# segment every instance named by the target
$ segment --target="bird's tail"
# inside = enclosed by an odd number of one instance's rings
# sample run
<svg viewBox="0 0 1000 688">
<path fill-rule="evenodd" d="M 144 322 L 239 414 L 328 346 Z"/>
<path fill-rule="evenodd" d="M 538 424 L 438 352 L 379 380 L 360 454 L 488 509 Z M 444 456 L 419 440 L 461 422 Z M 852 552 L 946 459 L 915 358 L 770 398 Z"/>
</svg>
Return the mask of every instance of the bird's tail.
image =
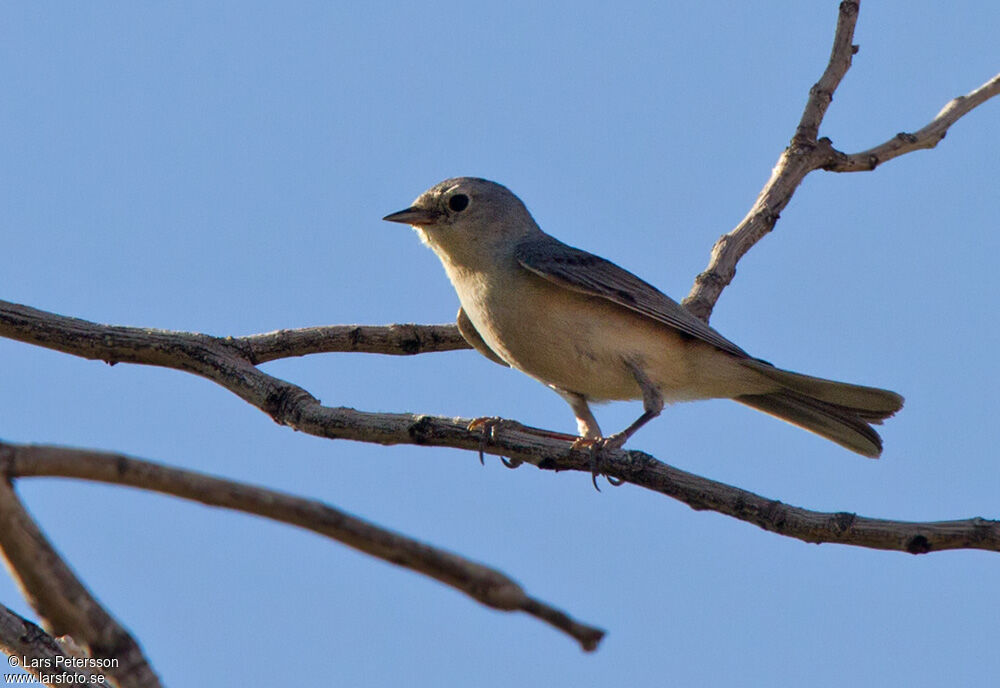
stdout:
<svg viewBox="0 0 1000 688">
<path fill-rule="evenodd" d="M 882 440 L 872 426 L 891 416 L 903 406 L 903 397 L 891 391 L 816 378 L 775 368 L 763 362 L 750 359 L 745 364 L 780 386 L 780 390 L 768 393 L 737 396 L 735 400 L 817 434 L 866 457 L 877 458 L 882 452 Z"/>
</svg>

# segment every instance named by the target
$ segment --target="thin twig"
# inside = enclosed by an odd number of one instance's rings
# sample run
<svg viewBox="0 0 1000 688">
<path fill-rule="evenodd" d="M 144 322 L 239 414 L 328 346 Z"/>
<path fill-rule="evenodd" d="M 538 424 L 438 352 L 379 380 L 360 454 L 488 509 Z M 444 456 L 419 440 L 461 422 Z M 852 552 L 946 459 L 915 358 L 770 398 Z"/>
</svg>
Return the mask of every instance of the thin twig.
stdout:
<svg viewBox="0 0 1000 688">
<path fill-rule="evenodd" d="M 430 325 L 395 324 L 386 326 L 344 325 L 280 330 L 268 333 L 239 337 L 225 338 L 228 343 L 245 348 L 252 363 L 261 363 L 278 359 L 318 353 L 337 352 L 354 352 L 402 355 L 458 350 L 471 348 L 461 335 L 454 324 Z"/>
<path fill-rule="evenodd" d="M 530 597 L 515 581 L 498 571 L 460 556 L 381 527 L 320 502 L 185 470 L 173 468 L 119 454 L 45 445 L 19 445 L 0 443 L 0 469 L 11 478 L 35 476 L 64 477 L 122 485 L 163 493 L 213 506 L 237 510 L 297 526 L 321 534 L 372 556 L 433 578 L 466 594 L 484 605 L 503 611 L 523 611 L 557 627 L 571 636 L 587 651 L 595 650 L 605 632 L 580 622 L 548 604 Z"/>
<path fill-rule="evenodd" d="M 240 348 L 221 345 L 220 340 L 203 335 L 155 331 L 155 337 L 137 335 L 144 330 L 115 328 L 0 302 L 0 335 L 83 357 L 148 364 L 196 372 L 240 396 L 282 424 L 312 435 L 385 444 L 410 444 L 459 448 L 478 452 L 481 447 L 488 453 L 530 463 L 544 469 L 591 471 L 592 455 L 586 450 L 571 450 L 572 443 L 544 436 L 530 428 L 499 428 L 488 438 L 467 428 L 469 420 L 407 414 L 371 413 L 343 407 L 325 407 L 304 389 L 260 371 L 241 358 Z M 873 519 L 846 514 L 816 512 L 798 508 L 731 486 L 681 471 L 639 451 L 607 451 L 607 474 L 680 500 L 693 508 L 713 510 L 757 525 L 767 530 L 809 542 L 827 542 L 916 553 L 954 549 L 1000 550 L 1000 530 L 995 522 L 976 518 L 957 521 L 919 523 Z"/>
<path fill-rule="evenodd" d="M 857 46 L 853 45 L 853 36 L 859 12 L 859 2 L 854 0 L 846 0 L 840 3 L 836 29 L 828 65 L 820 79 L 810 90 L 809 97 L 792 142 L 792 146 L 814 144 L 817 139 L 820 126 L 837 88 L 851 66 L 852 57 L 857 51 Z"/>
<path fill-rule="evenodd" d="M 1000 94 L 1000 73 L 968 94 L 950 100 L 928 125 L 913 133 L 900 133 L 883 143 L 867 150 L 852 154 L 845 154 L 835 151 L 836 159 L 822 168 L 826 170 L 837 172 L 856 172 L 873 170 L 879 165 L 904 154 L 924 149 L 932 149 L 943 139 L 951 126 L 970 111 L 990 99 Z"/>
<path fill-rule="evenodd" d="M 151 688 L 161 686 L 159 681 L 134 638 L 95 599 L 58 554 L 23 506 L 6 477 L 0 470 L 0 547 L 10 569 L 17 579 L 25 596 L 43 619 L 53 635 L 68 635 L 85 648 L 91 658 L 100 663 L 100 670 L 110 676 L 123 688 Z M 0 456 L 5 448 L 0 444 Z"/>
</svg>

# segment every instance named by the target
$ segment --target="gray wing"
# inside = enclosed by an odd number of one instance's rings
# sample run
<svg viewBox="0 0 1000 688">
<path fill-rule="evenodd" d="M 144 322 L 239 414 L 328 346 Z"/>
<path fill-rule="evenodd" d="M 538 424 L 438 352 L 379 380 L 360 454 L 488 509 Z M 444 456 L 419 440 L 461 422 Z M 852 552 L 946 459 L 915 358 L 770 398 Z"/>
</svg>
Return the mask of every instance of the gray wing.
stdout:
<svg viewBox="0 0 1000 688">
<path fill-rule="evenodd" d="M 572 290 L 606 299 L 677 330 L 683 334 L 700 340 L 741 358 L 749 358 L 748 354 L 692 314 L 679 304 L 646 282 L 608 260 L 562 243 L 547 235 L 544 239 L 526 242 L 517 247 L 516 256 L 521 266 L 556 284 Z"/>
<path fill-rule="evenodd" d="M 510 366 L 498 356 L 484 341 L 465 312 L 464 308 L 460 307 L 457 316 L 457 326 L 461 335 L 470 345 L 480 353 L 489 359 L 506 367 Z"/>
</svg>

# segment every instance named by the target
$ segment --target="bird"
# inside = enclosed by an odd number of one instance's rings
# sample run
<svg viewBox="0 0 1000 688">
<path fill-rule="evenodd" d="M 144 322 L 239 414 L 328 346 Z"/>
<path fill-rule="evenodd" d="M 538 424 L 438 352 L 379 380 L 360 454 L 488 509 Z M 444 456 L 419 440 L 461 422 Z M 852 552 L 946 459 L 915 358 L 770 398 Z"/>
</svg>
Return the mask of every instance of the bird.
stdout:
<svg viewBox="0 0 1000 688">
<path fill-rule="evenodd" d="M 903 396 L 888 390 L 834 381 L 785 370 L 752 356 L 650 284 L 608 260 L 566 244 L 542 231 L 522 201 L 503 185 L 477 177 L 456 177 L 440 182 L 418 196 L 411 205 L 382 219 L 412 226 L 439 259 L 460 300 L 456 326 L 468 343 L 488 359 L 522 372 L 548 386 L 568 402 L 575 416 L 579 435 L 574 445 L 604 450 L 621 448 L 641 427 L 660 414 L 666 403 L 721 398 L 734 400 L 816 434 L 861 455 L 877 459 L 882 453 L 882 439 L 873 427 L 902 408 Z M 604 436 L 589 403 L 642 399 L 644 412 L 624 430 Z"/>
</svg>

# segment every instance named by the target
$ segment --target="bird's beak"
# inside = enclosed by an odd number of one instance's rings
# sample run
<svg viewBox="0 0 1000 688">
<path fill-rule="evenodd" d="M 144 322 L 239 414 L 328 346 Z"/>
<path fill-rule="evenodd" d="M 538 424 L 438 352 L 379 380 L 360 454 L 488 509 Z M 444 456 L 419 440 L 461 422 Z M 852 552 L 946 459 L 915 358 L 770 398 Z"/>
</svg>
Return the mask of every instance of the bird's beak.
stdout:
<svg viewBox="0 0 1000 688">
<path fill-rule="evenodd" d="M 420 227 L 432 225 L 436 224 L 442 217 L 442 213 L 437 210 L 412 206 L 408 208 L 388 215 L 382 219 L 386 221 L 402 223 Z"/>
</svg>

